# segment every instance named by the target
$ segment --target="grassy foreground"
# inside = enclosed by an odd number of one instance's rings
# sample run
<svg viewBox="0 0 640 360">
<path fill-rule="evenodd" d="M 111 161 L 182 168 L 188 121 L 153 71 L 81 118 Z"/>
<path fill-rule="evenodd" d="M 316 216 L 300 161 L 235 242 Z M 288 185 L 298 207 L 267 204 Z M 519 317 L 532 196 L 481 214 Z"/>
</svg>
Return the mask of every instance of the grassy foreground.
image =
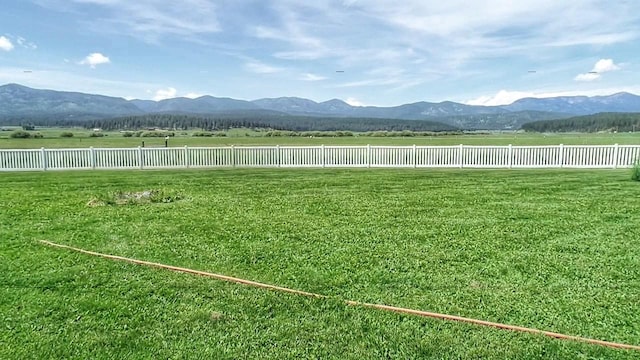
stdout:
<svg viewBox="0 0 640 360">
<path fill-rule="evenodd" d="M 340 299 L 380 303 L 465 316 L 617 342 L 640 345 L 640 204 L 637 200 L 640 183 L 629 180 L 627 171 L 252 170 L 192 171 L 6 173 L 0 177 L 0 358 L 354 358 L 576 358 L 633 359 L 639 353 L 437 320 L 414 317 L 343 305 Z M 39 245 L 38 238 L 108 253 L 230 275 L 333 296 L 324 300 L 305 298 L 107 260 Z M 110 199 L 115 192 L 136 193 L 152 189 L 171 196 L 171 202 L 133 202 L 102 205 L 97 199 Z"/>
</svg>

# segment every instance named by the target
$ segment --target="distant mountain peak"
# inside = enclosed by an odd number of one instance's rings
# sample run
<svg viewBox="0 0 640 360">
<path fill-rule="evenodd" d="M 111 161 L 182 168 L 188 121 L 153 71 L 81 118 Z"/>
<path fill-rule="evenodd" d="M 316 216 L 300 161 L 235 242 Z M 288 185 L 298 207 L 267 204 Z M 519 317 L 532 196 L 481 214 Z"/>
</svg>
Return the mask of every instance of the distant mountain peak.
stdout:
<svg viewBox="0 0 640 360">
<path fill-rule="evenodd" d="M 340 99 L 335 98 L 328 100 L 321 103 L 336 103 L 345 104 L 349 105 L 344 101 Z"/>
<path fill-rule="evenodd" d="M 605 96 L 598 96 L 601 97 L 619 98 L 624 97 L 634 97 L 638 96 L 628 92 L 619 92 L 611 95 Z"/>
<path fill-rule="evenodd" d="M 26 86 L 14 83 L 8 83 L 4 85 L 0 85 L 0 88 L 28 88 Z"/>
</svg>

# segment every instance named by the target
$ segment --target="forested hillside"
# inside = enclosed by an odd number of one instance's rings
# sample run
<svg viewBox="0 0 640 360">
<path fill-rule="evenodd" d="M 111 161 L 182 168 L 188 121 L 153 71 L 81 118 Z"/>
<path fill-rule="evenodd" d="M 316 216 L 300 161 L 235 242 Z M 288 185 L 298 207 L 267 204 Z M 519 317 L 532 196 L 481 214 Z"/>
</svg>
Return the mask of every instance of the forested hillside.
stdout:
<svg viewBox="0 0 640 360">
<path fill-rule="evenodd" d="M 640 113 L 599 113 L 597 114 L 573 117 L 559 120 L 552 120 L 529 122 L 521 126 L 523 130 L 536 132 L 587 132 L 610 131 L 618 131 L 622 132 L 631 131 L 640 131 Z"/>
</svg>

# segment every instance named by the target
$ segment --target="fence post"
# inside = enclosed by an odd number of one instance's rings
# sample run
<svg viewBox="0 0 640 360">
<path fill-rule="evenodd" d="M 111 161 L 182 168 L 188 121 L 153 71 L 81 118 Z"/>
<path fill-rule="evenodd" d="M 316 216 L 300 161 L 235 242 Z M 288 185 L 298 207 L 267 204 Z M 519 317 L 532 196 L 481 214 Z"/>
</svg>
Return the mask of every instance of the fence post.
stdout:
<svg viewBox="0 0 640 360">
<path fill-rule="evenodd" d="M 280 145 L 276 145 L 276 155 L 277 167 L 280 168 L 281 166 L 281 158 Z"/>
<path fill-rule="evenodd" d="M 619 153 L 619 144 L 616 143 L 614 146 L 613 164 L 613 168 L 616 169 L 618 168 L 619 159 L 618 161 Z"/>
<path fill-rule="evenodd" d="M 235 146 L 233 145 L 231 145 L 231 157 L 232 167 L 236 167 L 235 150 Z"/>
<path fill-rule="evenodd" d="M 415 144 L 413 144 L 413 168 L 416 168 L 417 166 L 417 148 Z"/>
<path fill-rule="evenodd" d="M 511 169 L 512 169 L 513 163 L 513 149 L 512 144 L 509 144 L 508 147 L 508 168 Z"/>
<path fill-rule="evenodd" d="M 370 168 L 371 166 L 371 145 L 369 144 L 367 144 L 366 155 L 367 160 L 366 162 L 367 168 Z"/>
<path fill-rule="evenodd" d="M 94 170 L 95 170 L 96 166 L 95 151 L 93 147 L 91 146 L 89 149 L 90 163 L 91 169 Z"/>
<path fill-rule="evenodd" d="M 140 146 L 138 146 L 138 157 L 139 169 L 142 170 L 144 169 L 143 158 L 142 147 Z"/>
<path fill-rule="evenodd" d="M 325 150 L 325 146 L 323 143 L 321 146 L 321 162 L 322 168 L 325 168 L 326 166 L 326 162 L 325 158 L 326 158 Z"/>
<path fill-rule="evenodd" d="M 190 168 L 189 150 L 187 145 L 185 145 L 184 148 L 184 163 L 186 169 Z"/>
<path fill-rule="evenodd" d="M 464 146 L 465 145 L 461 144 L 459 146 L 459 168 L 463 168 L 464 164 L 464 160 L 463 156 L 464 152 Z"/>
<path fill-rule="evenodd" d="M 564 166 L 564 146 L 565 145 L 561 144 L 559 146 L 559 158 L 560 168 L 563 168 Z"/>
<path fill-rule="evenodd" d="M 44 147 L 41 147 L 41 162 L 42 170 L 45 171 L 47 170 L 47 156 L 46 151 Z"/>
</svg>

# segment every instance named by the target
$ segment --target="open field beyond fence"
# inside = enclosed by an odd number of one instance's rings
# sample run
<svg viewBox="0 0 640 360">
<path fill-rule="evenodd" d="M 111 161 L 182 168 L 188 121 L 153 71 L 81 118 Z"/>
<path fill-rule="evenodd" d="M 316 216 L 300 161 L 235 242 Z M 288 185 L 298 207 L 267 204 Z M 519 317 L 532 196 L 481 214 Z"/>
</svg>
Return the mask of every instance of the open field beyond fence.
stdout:
<svg viewBox="0 0 640 360">
<path fill-rule="evenodd" d="M 545 170 L 346 170 L 231 169 L 214 171 L 196 170 L 7 173 L 0 175 L 0 316 L 0 358 L 426 358 L 583 358 L 634 359 L 639 353 L 555 339 L 343 305 L 343 299 L 385 304 L 457 315 L 630 344 L 640 345 L 640 202 L 636 201 L 640 183 L 629 180 L 629 171 Z M 41 239 L 108 253 L 228 275 L 329 295 L 330 299 L 306 298 L 107 260 L 39 245 Z"/>
<path fill-rule="evenodd" d="M 294 146 L 345 145 L 402 146 L 452 146 L 461 144 L 482 146 L 515 145 L 609 145 L 613 144 L 628 145 L 640 145 L 640 132 L 628 133 L 552 133 L 548 134 L 512 132 L 484 134 L 471 134 L 420 136 L 385 136 L 379 137 L 357 134 L 353 136 L 335 137 L 326 136 L 312 137 L 266 137 L 264 133 L 238 129 L 225 132 L 226 137 L 202 137 L 192 136 L 190 132 L 174 131 L 175 136 L 168 139 L 168 145 L 174 147 L 195 147 L 242 146 L 272 146 L 281 145 Z M 9 138 L 11 132 L 0 132 L 0 148 L 9 149 L 70 148 L 109 147 L 126 148 L 141 146 L 144 141 L 146 147 L 164 147 L 166 139 L 150 137 L 123 137 L 123 134 L 116 131 L 108 132 L 101 132 L 102 137 L 90 137 L 93 132 L 82 129 L 53 129 L 38 130 L 44 138 L 20 139 Z M 74 133 L 72 138 L 61 137 L 62 132 Z"/>
</svg>

